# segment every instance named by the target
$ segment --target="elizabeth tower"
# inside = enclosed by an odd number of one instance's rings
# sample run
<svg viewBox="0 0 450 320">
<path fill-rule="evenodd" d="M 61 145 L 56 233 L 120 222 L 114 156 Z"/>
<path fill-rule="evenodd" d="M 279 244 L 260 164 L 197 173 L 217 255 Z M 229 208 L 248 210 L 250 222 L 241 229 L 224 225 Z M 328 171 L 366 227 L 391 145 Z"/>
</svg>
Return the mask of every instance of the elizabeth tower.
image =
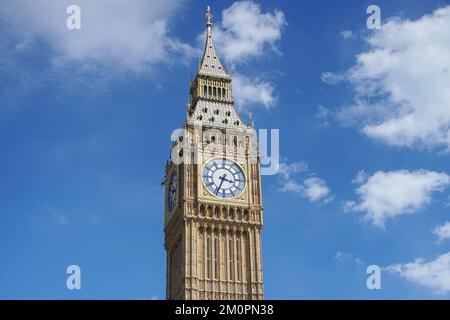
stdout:
<svg viewBox="0 0 450 320">
<path fill-rule="evenodd" d="M 212 16 L 208 6 L 205 45 L 198 71 L 190 86 L 186 120 L 181 133 L 177 135 L 171 151 L 171 159 L 165 166 L 165 214 L 164 225 L 165 239 L 164 244 L 167 254 L 166 285 L 166 299 L 264 299 L 261 246 L 261 232 L 263 224 L 261 190 L 260 162 L 255 132 L 252 125 L 244 124 L 235 110 L 232 92 L 232 80 L 230 74 L 222 65 L 214 47 L 212 35 Z"/>
</svg>

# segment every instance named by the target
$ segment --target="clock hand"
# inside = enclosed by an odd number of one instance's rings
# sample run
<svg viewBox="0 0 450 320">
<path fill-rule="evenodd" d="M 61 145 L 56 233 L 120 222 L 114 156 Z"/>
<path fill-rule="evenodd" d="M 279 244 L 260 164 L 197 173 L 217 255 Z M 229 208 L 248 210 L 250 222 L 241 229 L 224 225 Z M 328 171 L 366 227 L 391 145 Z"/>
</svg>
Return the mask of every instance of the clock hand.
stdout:
<svg viewBox="0 0 450 320">
<path fill-rule="evenodd" d="M 223 182 L 223 180 L 229 182 L 230 183 L 234 183 L 234 181 L 232 180 L 226 179 L 227 174 L 225 172 L 224 176 L 218 178 L 221 179 Z"/>
<path fill-rule="evenodd" d="M 215 193 L 215 195 L 217 195 L 223 183 L 226 179 L 226 174 L 225 174 L 221 177 L 218 178 L 221 180 L 221 181 L 218 188 L 217 189 Z"/>
</svg>

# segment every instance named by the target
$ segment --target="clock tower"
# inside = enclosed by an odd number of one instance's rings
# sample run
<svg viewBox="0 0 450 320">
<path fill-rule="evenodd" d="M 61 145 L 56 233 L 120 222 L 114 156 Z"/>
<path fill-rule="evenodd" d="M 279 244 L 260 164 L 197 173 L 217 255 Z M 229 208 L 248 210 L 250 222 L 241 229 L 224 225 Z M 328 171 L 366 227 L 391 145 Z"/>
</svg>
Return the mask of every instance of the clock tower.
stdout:
<svg viewBox="0 0 450 320">
<path fill-rule="evenodd" d="M 261 232 L 263 224 L 261 190 L 260 162 L 255 132 L 252 126 L 244 124 L 234 108 L 231 76 L 221 63 L 214 47 L 212 35 L 212 16 L 208 6 L 205 45 L 198 71 L 190 86 L 186 120 L 182 130 L 177 133 L 171 152 L 171 159 L 167 162 L 165 170 L 165 214 L 164 225 L 165 239 L 164 244 L 167 254 L 166 279 L 166 299 L 234 299 L 238 300 L 251 299 L 264 299 L 261 244 Z"/>
</svg>

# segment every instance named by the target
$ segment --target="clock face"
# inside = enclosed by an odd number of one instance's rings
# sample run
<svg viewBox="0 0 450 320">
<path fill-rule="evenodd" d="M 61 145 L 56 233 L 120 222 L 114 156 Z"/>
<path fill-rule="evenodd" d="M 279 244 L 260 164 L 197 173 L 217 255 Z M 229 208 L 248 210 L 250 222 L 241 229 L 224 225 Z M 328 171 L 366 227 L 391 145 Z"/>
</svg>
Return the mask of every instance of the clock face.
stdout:
<svg viewBox="0 0 450 320">
<path fill-rule="evenodd" d="M 177 182 L 177 174 L 176 170 L 174 170 L 171 176 L 169 183 L 167 198 L 167 202 L 168 212 L 172 212 L 175 207 L 176 203 Z"/>
<path fill-rule="evenodd" d="M 244 190 L 245 180 L 244 174 L 239 166 L 235 162 L 225 159 L 215 159 L 206 164 L 203 170 L 203 182 L 206 188 L 214 195 L 221 198 L 232 198 L 237 196 Z"/>
</svg>

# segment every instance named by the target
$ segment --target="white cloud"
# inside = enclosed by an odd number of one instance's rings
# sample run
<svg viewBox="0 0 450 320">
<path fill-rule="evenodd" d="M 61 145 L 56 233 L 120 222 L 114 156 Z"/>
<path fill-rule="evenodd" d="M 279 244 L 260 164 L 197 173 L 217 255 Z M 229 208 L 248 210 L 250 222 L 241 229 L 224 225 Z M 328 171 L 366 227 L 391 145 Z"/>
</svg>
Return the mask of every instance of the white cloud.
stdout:
<svg viewBox="0 0 450 320">
<path fill-rule="evenodd" d="M 295 192 L 300 194 L 303 192 L 304 188 L 302 184 L 294 180 L 290 179 L 289 180 L 283 181 L 280 190 L 284 192 Z"/>
<path fill-rule="evenodd" d="M 325 181 L 312 175 L 306 163 L 302 161 L 293 163 L 281 162 L 279 170 L 280 180 L 281 188 L 280 186 L 280 191 L 285 192 L 294 192 L 307 199 L 311 202 L 315 202 L 321 200 L 327 203 L 333 199 L 330 195 L 331 191 Z M 301 175 L 306 175 L 311 176 L 306 178 Z"/>
<path fill-rule="evenodd" d="M 355 179 L 352 180 L 352 183 L 357 184 L 361 184 L 367 181 L 368 176 L 366 172 L 364 170 L 360 170 L 355 178 Z"/>
<path fill-rule="evenodd" d="M 354 37 L 354 35 L 352 31 L 350 30 L 344 30 L 342 31 L 341 31 L 340 35 L 341 33 L 341 36 L 345 39 L 350 39 Z"/>
<path fill-rule="evenodd" d="M 438 226 L 433 230 L 433 234 L 437 236 L 439 241 L 442 241 L 446 239 L 450 239 L 450 222 L 447 222 L 442 225 Z"/>
<path fill-rule="evenodd" d="M 382 29 L 371 33 L 366 40 L 369 49 L 356 56 L 357 62 L 346 74 L 356 93 L 354 104 L 343 108 L 339 117 L 343 121 L 360 127 L 362 132 L 370 137 L 391 145 L 421 149 L 428 148 L 443 148 L 450 151 L 450 80 L 450 6 L 446 6 L 416 20 L 393 18 L 384 23 Z"/>
<path fill-rule="evenodd" d="M 354 257 L 354 255 L 353 254 L 340 251 L 337 251 L 334 257 L 335 260 L 340 263 L 351 260 L 355 262 L 355 263 L 359 265 L 363 264 L 362 260 L 358 257 Z"/>
<path fill-rule="evenodd" d="M 351 254 L 340 251 L 339 251 L 335 253 L 334 259 L 338 261 L 338 262 L 342 262 L 351 258 L 352 256 Z"/>
<path fill-rule="evenodd" d="M 274 88 L 272 84 L 268 82 L 255 79 L 250 79 L 245 76 L 241 74 L 233 74 L 233 93 L 236 103 L 237 108 L 241 110 L 247 109 L 250 105 L 255 104 L 260 104 L 268 109 L 274 105 L 276 101 L 276 97 L 274 95 Z"/>
<path fill-rule="evenodd" d="M 251 58 L 259 57 L 267 54 L 268 50 L 278 52 L 276 45 L 281 38 L 283 28 L 286 24 L 284 13 L 276 8 L 273 12 L 262 12 L 260 4 L 250 1 L 240 1 L 234 3 L 228 8 L 222 11 L 222 19 L 213 19 L 213 33 L 215 45 L 217 48 L 219 56 L 224 60 L 231 70 L 238 70 L 237 65 L 248 63 Z M 241 73 L 233 73 L 233 92 L 236 102 L 237 107 L 242 111 L 246 110 L 255 105 L 259 105 L 268 109 L 272 107 L 276 104 L 275 86 L 269 81 L 264 80 L 259 77 L 250 77 Z M 204 44 L 205 33 L 204 32 L 197 37 L 202 47 Z"/>
<path fill-rule="evenodd" d="M 280 162 L 279 169 L 278 173 L 280 176 L 282 186 L 280 190 L 284 192 L 292 192 L 301 193 L 303 192 L 303 188 L 302 184 L 294 180 L 294 176 L 307 172 L 309 169 L 307 164 L 303 161 L 299 162 L 295 162 L 289 164 L 285 162 Z"/>
<path fill-rule="evenodd" d="M 107 69 L 109 73 L 122 70 L 150 74 L 153 66 L 163 63 L 168 64 L 184 62 L 201 54 L 200 50 L 180 41 L 169 35 L 170 23 L 174 23 L 173 17 L 182 7 L 184 0 L 133 0 L 125 2 L 118 0 L 76 1 L 81 9 L 81 30 L 68 30 L 64 22 L 68 16 L 65 9 L 73 2 L 66 0 L 56 1 L 46 0 L 38 0 L 31 2 L 19 0 L 0 4 L 0 10 L 9 14 L 7 22 L 13 30 L 19 30 L 22 36 L 17 42 L 14 50 L 18 53 L 28 50 L 32 51 L 34 42 L 42 40 L 51 47 L 51 55 L 45 56 L 50 59 L 55 71 L 62 67 L 72 76 L 67 82 L 71 84 L 79 77 L 81 83 L 87 83 L 86 75 L 93 71 L 98 75 L 100 70 Z M 236 2 L 222 12 L 223 20 L 214 25 L 214 34 L 220 55 L 225 57 L 228 62 L 241 63 L 252 57 L 260 56 L 269 48 L 275 48 L 276 43 L 281 37 L 282 26 L 286 24 L 282 11 L 262 12 L 258 4 L 248 1 Z M 254 105 L 260 105 L 268 109 L 276 104 L 275 86 L 270 82 L 259 78 L 252 78 L 238 73 L 233 76 L 234 95 L 238 109 L 245 110 Z M 46 78 L 52 77 L 56 83 L 60 77 L 51 72 Z M 9 63 L 10 73 L 14 73 L 15 68 L 13 63 Z M 94 86 L 97 77 L 89 80 L 90 87 Z M 201 13 L 197 18 L 205 19 Z"/>
<path fill-rule="evenodd" d="M 436 293 L 443 294 L 450 292 L 450 252 L 440 255 L 440 256 L 434 260 L 426 262 L 423 258 L 418 258 L 413 262 L 402 264 L 396 264 L 389 266 L 384 269 L 405 279 L 411 282 L 417 283 L 421 285 L 432 289 L 436 291 Z"/>
<path fill-rule="evenodd" d="M 316 177 L 312 177 L 314 178 L 309 178 L 304 181 L 304 193 L 307 198 L 312 202 L 317 201 L 323 199 L 329 195 L 330 194 L 330 190 L 327 185 L 325 181 Z"/>
<path fill-rule="evenodd" d="M 323 72 L 321 76 L 321 80 L 325 83 L 330 85 L 334 85 L 345 80 L 346 80 L 346 75 L 342 74 L 335 73 L 331 72 Z"/>
<path fill-rule="evenodd" d="M 63 0 L 59 1 L 45 0 L 28 1 L 24 0 L 2 2 L 0 10 L 8 13 L 8 21 L 14 29 L 22 30 L 25 38 L 15 47 L 24 50 L 29 43 L 30 35 L 37 39 L 46 41 L 54 51 L 54 60 L 55 64 L 78 62 L 85 64 L 102 64 L 139 72 L 157 63 L 163 62 L 168 63 L 179 61 L 181 55 L 192 55 L 195 50 L 168 35 L 169 19 L 178 11 L 183 1 L 177 0 L 156 0 L 152 1 L 138 0 L 123 1 L 119 0 L 79 0 L 75 3 L 81 8 L 81 30 L 68 30 L 65 23 L 68 16 L 66 9 L 74 1 Z M 178 59 L 173 59 L 175 53 Z"/>
<path fill-rule="evenodd" d="M 412 171 L 402 170 L 386 172 L 379 171 L 369 177 L 363 172 L 360 172 L 354 182 L 362 184 L 355 190 L 359 197 L 359 202 L 349 201 L 345 203 L 345 207 L 346 211 L 356 211 L 365 213 L 364 217 L 375 225 L 380 227 L 384 227 L 386 221 L 394 217 L 405 214 L 411 214 L 418 211 L 431 201 L 432 192 L 440 192 L 449 184 L 450 178 L 447 174 L 424 170 Z"/>
<path fill-rule="evenodd" d="M 302 161 L 298 162 L 289 163 L 285 162 L 281 162 L 279 168 L 279 173 L 283 179 L 288 179 L 293 175 L 295 174 L 309 171 L 309 168 L 306 162 Z"/>
<path fill-rule="evenodd" d="M 331 113 L 331 112 L 328 108 L 321 105 L 319 105 L 318 108 L 318 110 L 315 116 L 318 118 L 324 118 L 328 117 Z"/>
<path fill-rule="evenodd" d="M 320 126 L 326 127 L 329 126 L 329 119 L 332 115 L 333 114 L 331 110 L 328 108 L 324 106 L 320 105 L 318 105 L 317 109 L 318 109 L 315 115 L 315 118 L 321 121 Z"/>
<path fill-rule="evenodd" d="M 220 25 L 214 27 L 214 36 L 221 53 L 227 62 L 232 63 L 241 63 L 251 57 L 260 56 L 264 53 L 264 48 L 269 47 L 275 49 L 277 41 L 281 39 L 282 30 L 286 23 L 284 13 L 276 8 L 273 13 L 269 12 L 263 13 L 259 4 L 249 1 L 234 2 L 233 5 L 222 12 L 222 20 Z"/>
</svg>

